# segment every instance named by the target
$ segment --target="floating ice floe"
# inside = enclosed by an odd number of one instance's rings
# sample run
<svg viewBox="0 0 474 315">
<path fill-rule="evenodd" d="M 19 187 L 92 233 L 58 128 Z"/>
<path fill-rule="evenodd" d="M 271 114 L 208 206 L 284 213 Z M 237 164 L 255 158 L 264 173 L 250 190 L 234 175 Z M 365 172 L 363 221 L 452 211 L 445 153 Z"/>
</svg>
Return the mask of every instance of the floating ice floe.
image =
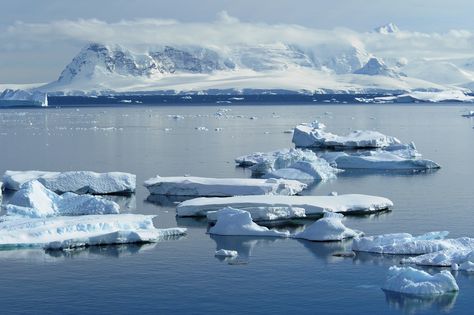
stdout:
<svg viewBox="0 0 474 315">
<path fill-rule="evenodd" d="M 215 252 L 215 256 L 224 257 L 234 257 L 238 256 L 238 252 L 234 250 L 232 250 L 220 249 Z"/>
<path fill-rule="evenodd" d="M 0 222 L 0 248 L 33 247 L 42 247 L 56 249 L 61 249 L 95 245 L 118 244 L 144 242 L 155 242 L 171 236 L 181 235 L 187 232 L 185 228 L 157 229 L 153 226 L 152 220 L 153 216 L 132 214 L 106 215 L 63 216 L 44 218 L 23 218 L 7 219 Z"/>
<path fill-rule="evenodd" d="M 392 145 L 401 144 L 400 140 L 394 137 L 385 135 L 379 132 L 367 130 L 365 131 L 358 130 L 352 132 L 345 136 L 341 136 L 325 131 L 326 126 L 318 121 L 315 121 L 311 123 L 303 123 L 296 126 L 294 130 L 292 142 L 294 143 L 296 147 L 317 148 L 347 148 L 351 149 L 360 148 L 383 148 Z"/>
<path fill-rule="evenodd" d="M 136 176 L 132 174 L 120 172 L 98 173 L 87 171 L 54 172 L 38 171 L 6 171 L 3 177 L 4 184 L 6 189 L 18 190 L 22 184 L 32 180 L 37 180 L 43 184 L 46 188 L 58 193 L 71 192 L 83 194 L 108 194 L 131 193 L 135 191 L 136 187 Z"/>
<path fill-rule="evenodd" d="M 293 149 L 285 149 L 266 153 L 255 153 L 245 156 L 239 157 L 234 160 L 241 166 L 250 166 L 254 176 L 263 176 L 267 178 L 281 178 L 297 180 L 307 183 L 311 183 L 314 181 L 324 181 L 330 179 L 336 178 L 336 174 L 341 171 L 328 164 L 325 160 L 320 158 L 313 152 L 309 150 Z"/>
<path fill-rule="evenodd" d="M 386 148 L 387 149 L 380 149 L 349 154 L 342 152 L 327 152 L 322 154 L 321 158 L 325 159 L 330 165 L 339 169 L 367 169 L 390 170 L 413 170 L 436 169 L 440 168 L 440 165 L 433 161 L 421 158 L 421 154 L 416 149 L 413 143 L 402 147 L 399 145 Z"/>
<path fill-rule="evenodd" d="M 363 214 L 386 210 L 390 209 L 393 205 L 392 201 L 386 198 L 368 195 L 352 194 L 347 195 L 329 196 L 292 196 L 270 195 L 240 196 L 217 198 L 208 198 L 204 197 L 192 199 L 180 203 L 177 207 L 177 215 L 182 217 L 189 216 L 206 216 L 207 211 L 215 211 L 225 207 L 231 207 L 239 209 L 245 208 L 266 207 L 282 207 L 301 208 L 305 209 L 306 216 L 321 216 L 325 211 L 332 212 L 338 212 L 346 214 Z"/>
<path fill-rule="evenodd" d="M 455 279 L 449 271 L 444 270 L 439 273 L 432 275 L 424 271 L 409 267 L 401 267 L 391 266 L 385 284 L 383 287 L 384 290 L 392 291 L 412 295 L 436 295 L 459 291 L 459 288 Z"/>
<path fill-rule="evenodd" d="M 414 257 L 402 259 L 402 263 L 419 265 L 426 266 L 448 267 L 454 264 L 461 265 L 468 262 L 474 262 L 474 239 L 465 237 L 464 238 L 454 239 L 451 240 L 452 243 L 450 247 L 439 251 L 432 252 Z"/>
<path fill-rule="evenodd" d="M 284 195 L 294 195 L 306 188 L 306 184 L 300 182 L 295 180 L 273 179 L 221 178 L 187 177 L 162 177 L 158 176 L 145 181 L 144 186 L 148 189 L 151 194 L 164 195 L 197 196 L 216 196 L 221 197 L 225 196 L 246 195 L 267 195 L 271 194 Z"/>
<path fill-rule="evenodd" d="M 245 236 L 256 236 L 279 237 L 287 237 L 290 235 L 288 231 L 282 232 L 268 229 L 253 222 L 250 213 L 246 211 L 232 208 L 233 207 L 227 207 L 217 211 L 217 220 L 215 225 L 208 230 L 210 234 L 222 235 Z"/>
<path fill-rule="evenodd" d="M 461 116 L 469 118 L 474 117 L 474 111 L 470 110 L 472 111 L 470 111 L 466 114 L 464 114 Z"/>
<path fill-rule="evenodd" d="M 302 218 L 306 217 L 305 209 L 296 207 L 247 207 L 238 209 L 244 210 L 250 213 L 251 217 L 254 222 L 272 222 L 287 221 L 293 219 Z M 217 217 L 218 211 L 208 211 L 206 216 L 209 222 L 213 222 L 217 221 Z"/>
<path fill-rule="evenodd" d="M 324 217 L 318 220 L 309 226 L 305 228 L 305 230 L 294 235 L 294 238 L 304 239 L 312 241 L 340 241 L 344 239 L 351 238 L 363 235 L 363 232 L 354 230 L 348 228 L 342 223 L 343 215 L 338 213 L 325 212 Z"/>
<path fill-rule="evenodd" d="M 59 195 L 46 188 L 39 182 L 35 180 L 26 183 L 22 185 L 20 190 L 16 191 L 10 200 L 8 204 L 4 206 L 7 216 L 38 218 L 42 218 L 54 216 L 69 216 L 95 214 L 115 214 L 119 213 L 119 205 L 109 200 L 99 197 L 88 195 L 78 195 L 74 193 L 67 193 Z"/>
<path fill-rule="evenodd" d="M 377 103 L 398 102 L 402 103 L 417 102 L 428 102 L 432 103 L 443 102 L 474 102 L 474 96 L 469 95 L 460 90 L 445 90 L 443 91 L 414 91 L 409 93 L 393 96 L 376 97 L 372 100 Z"/>
</svg>

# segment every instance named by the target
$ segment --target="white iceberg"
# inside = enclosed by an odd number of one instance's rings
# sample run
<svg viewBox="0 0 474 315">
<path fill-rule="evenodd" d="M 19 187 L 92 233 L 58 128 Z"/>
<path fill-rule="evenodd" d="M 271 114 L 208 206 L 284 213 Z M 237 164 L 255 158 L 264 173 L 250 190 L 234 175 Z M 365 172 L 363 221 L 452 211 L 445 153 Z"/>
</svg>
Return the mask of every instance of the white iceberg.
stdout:
<svg viewBox="0 0 474 315">
<path fill-rule="evenodd" d="M 393 96 L 375 97 L 373 102 L 383 102 L 381 103 L 390 102 L 404 103 L 417 102 L 427 102 L 431 103 L 446 102 L 474 102 L 474 96 L 469 95 L 465 93 L 461 90 L 452 90 L 434 91 L 415 91 L 399 95 Z"/>
<path fill-rule="evenodd" d="M 220 249 L 215 252 L 215 256 L 222 257 L 234 257 L 238 256 L 238 252 L 234 250 L 232 250 Z"/>
<path fill-rule="evenodd" d="M 232 208 L 231 207 L 227 207 L 217 211 L 217 220 L 215 225 L 209 229 L 209 234 L 236 236 L 255 236 L 278 237 L 287 237 L 290 235 L 288 231 L 282 232 L 271 230 L 266 227 L 260 226 L 252 221 L 250 213 L 246 211 Z"/>
<path fill-rule="evenodd" d="M 388 136 L 376 131 L 372 131 L 368 130 L 364 131 L 358 130 L 352 132 L 345 136 L 341 136 L 325 131 L 326 126 L 323 124 L 316 121 L 310 123 L 303 123 L 296 126 L 294 130 L 292 142 L 294 143 L 296 147 L 315 148 L 347 148 L 351 149 L 360 148 L 382 148 L 394 145 L 401 144 L 400 140 L 394 137 Z"/>
<path fill-rule="evenodd" d="M 6 189 L 18 190 L 22 184 L 32 180 L 37 180 L 43 184 L 46 188 L 58 193 L 71 192 L 83 194 L 106 194 L 131 193 L 135 191 L 136 187 L 136 176 L 132 174 L 119 172 L 98 173 L 87 171 L 54 172 L 36 171 L 6 171 L 3 177 L 4 184 Z"/>
<path fill-rule="evenodd" d="M 166 236 L 185 234 L 186 229 L 178 228 L 161 230 L 154 227 L 152 220 L 154 216 L 131 214 L 113 214 L 107 215 L 62 216 L 43 218 L 24 218 L 6 219 L 0 222 L 0 248 L 37 247 L 56 248 L 54 249 L 94 245 L 99 245 L 138 242 L 152 242 L 157 241 Z"/>
<path fill-rule="evenodd" d="M 29 90 L 23 90 L 19 89 L 15 90 L 11 89 L 5 89 L 0 95 L 0 106 L 35 106 L 48 107 L 48 99 L 47 94 L 39 91 Z"/>
<path fill-rule="evenodd" d="M 313 151 L 298 149 L 285 149 L 266 153 L 254 153 L 246 156 L 242 156 L 235 159 L 236 163 L 242 166 L 250 166 L 254 176 L 262 176 L 266 178 L 281 178 L 297 180 L 307 183 L 311 183 L 314 181 L 324 181 L 330 179 L 336 178 L 336 174 L 341 171 L 328 164 L 325 160 L 318 157 Z"/>
<path fill-rule="evenodd" d="M 451 243 L 449 247 L 445 249 L 433 252 L 430 252 L 419 256 L 406 258 L 401 261 L 402 263 L 419 265 L 426 266 L 448 267 L 454 265 L 452 264 L 457 264 L 461 265 L 469 261 L 474 261 L 474 239 L 472 238 L 462 237 L 464 238 L 455 239 L 451 240 Z"/>
<path fill-rule="evenodd" d="M 348 195 L 328 196 L 291 196 L 269 195 L 243 196 L 239 196 L 219 198 L 208 198 L 204 197 L 188 200 L 180 203 L 177 207 L 177 215 L 181 217 L 192 216 L 206 216 L 207 211 L 215 211 L 225 207 L 231 207 L 239 209 L 257 207 L 281 207 L 304 208 L 306 215 L 321 216 L 326 211 L 353 214 L 363 214 L 386 210 L 389 210 L 393 205 L 392 201 L 386 198 L 375 196 L 356 194 L 346 194 Z"/>
<path fill-rule="evenodd" d="M 46 188 L 38 181 L 34 180 L 26 183 L 22 185 L 20 190 L 16 191 L 8 203 L 4 207 L 7 216 L 15 216 L 35 218 L 41 218 L 55 216 L 66 216 L 96 214 L 115 214 L 119 213 L 119 205 L 109 200 L 99 197 L 88 195 L 79 195 L 72 193 L 67 193 L 59 195 Z"/>
<path fill-rule="evenodd" d="M 466 261 L 462 263 L 459 266 L 458 270 L 460 270 L 470 272 L 474 272 L 474 262 L 470 261 Z"/>
<path fill-rule="evenodd" d="M 406 148 L 400 149 L 390 150 L 390 147 L 386 149 L 381 149 L 349 154 L 342 152 L 330 152 L 324 153 L 320 156 L 327 161 L 331 165 L 340 169 L 365 169 L 388 170 L 415 170 L 436 169 L 440 168 L 440 165 L 433 161 L 421 158 L 421 154 L 415 149 L 414 144 L 410 144 Z"/>
<path fill-rule="evenodd" d="M 305 209 L 296 207 L 271 207 L 252 207 L 238 208 L 242 210 L 249 212 L 253 221 L 258 222 L 270 221 L 274 223 L 280 221 L 285 221 L 293 219 L 302 218 L 306 217 Z M 217 221 L 217 217 L 218 211 L 208 211 L 206 216 L 209 222 L 213 222 Z"/>
<path fill-rule="evenodd" d="M 295 180 L 274 179 L 220 178 L 188 177 L 162 177 L 158 176 L 145 181 L 144 186 L 148 189 L 151 194 L 164 195 L 193 196 L 215 196 L 219 197 L 239 195 L 268 195 L 272 194 L 285 195 L 294 195 L 306 188 L 306 184 L 300 182 Z"/>
<path fill-rule="evenodd" d="M 409 267 L 404 267 L 400 268 L 395 266 L 389 267 L 389 272 L 383 289 L 396 292 L 413 295 L 436 295 L 459 291 L 459 288 L 455 279 L 449 271 L 444 270 L 439 273 L 432 275 L 424 271 Z"/>
<path fill-rule="evenodd" d="M 294 238 L 310 240 L 311 241 L 338 241 L 363 235 L 363 232 L 357 231 L 346 227 L 342 222 L 342 220 L 344 217 L 342 214 L 326 212 L 323 217 L 312 224 L 304 230 L 294 235 Z"/>
</svg>

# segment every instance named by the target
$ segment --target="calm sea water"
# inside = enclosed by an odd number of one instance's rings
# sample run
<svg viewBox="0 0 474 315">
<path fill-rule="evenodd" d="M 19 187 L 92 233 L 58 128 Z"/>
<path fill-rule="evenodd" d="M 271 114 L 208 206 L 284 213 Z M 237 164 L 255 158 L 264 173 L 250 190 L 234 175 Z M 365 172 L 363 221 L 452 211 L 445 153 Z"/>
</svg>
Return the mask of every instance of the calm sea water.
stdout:
<svg viewBox="0 0 474 315">
<path fill-rule="evenodd" d="M 473 121 L 459 116 L 470 107 L 464 105 L 380 105 L 230 106 L 229 117 L 215 116 L 220 106 L 140 106 L 31 109 L 0 109 L 0 171 L 33 169 L 63 171 L 68 170 L 123 171 L 137 174 L 138 190 L 132 198 L 116 197 L 126 212 L 156 214 L 157 227 L 188 227 L 188 235 L 184 238 L 143 246 L 111 246 L 64 253 L 29 250 L 0 251 L 0 312 L 47 314 L 107 313 L 126 314 L 134 313 L 251 314 L 255 313 L 294 314 L 434 314 L 439 313 L 470 314 L 474 306 L 474 277 L 462 272 L 455 274 L 461 291 L 457 294 L 425 299 L 385 294 L 381 289 L 389 266 L 399 263 L 400 257 L 365 254 L 350 258 L 333 257 L 332 253 L 350 248 L 351 243 L 316 243 L 295 240 L 239 237 L 219 237 L 206 234 L 207 223 L 199 220 L 175 218 L 174 200 L 159 198 L 147 201 L 148 193 L 140 183 L 155 175 L 185 175 L 224 177 L 250 177 L 249 171 L 235 166 L 233 158 L 247 153 L 291 147 L 291 135 L 282 132 L 298 123 L 317 119 L 325 123 L 330 131 L 342 134 L 354 129 L 372 129 L 396 136 L 405 142 L 414 141 L 424 156 L 441 164 L 443 168 L 437 172 L 414 174 L 393 174 L 385 172 L 347 172 L 334 181 L 316 185 L 306 194 L 359 193 L 386 196 L 395 202 L 393 212 L 367 217 L 348 217 L 345 225 L 364 231 L 368 235 L 396 232 L 420 233 L 438 230 L 449 230 L 452 236 L 474 236 L 473 174 L 474 138 Z M 238 250 L 241 257 L 239 265 L 214 257 L 214 251 L 221 248 Z M 185 119 L 174 119 L 167 116 L 181 114 Z M 196 131 L 199 126 L 207 127 L 209 131 Z"/>
</svg>

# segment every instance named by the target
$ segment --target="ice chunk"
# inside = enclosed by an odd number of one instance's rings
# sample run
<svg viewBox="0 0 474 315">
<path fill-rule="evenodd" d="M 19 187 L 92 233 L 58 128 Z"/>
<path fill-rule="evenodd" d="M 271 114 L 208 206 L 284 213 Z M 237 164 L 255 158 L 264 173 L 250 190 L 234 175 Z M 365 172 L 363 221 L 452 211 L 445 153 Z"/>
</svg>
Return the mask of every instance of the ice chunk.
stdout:
<svg viewBox="0 0 474 315">
<path fill-rule="evenodd" d="M 474 111 L 472 110 L 468 112 L 466 113 L 468 114 L 464 114 L 461 116 L 469 118 L 474 117 Z"/>
<path fill-rule="evenodd" d="M 461 270 L 469 272 L 474 272 L 474 262 L 470 261 L 465 261 L 459 265 L 459 270 Z"/>
<path fill-rule="evenodd" d="M 279 221 L 285 221 L 297 218 L 305 218 L 305 209 L 296 207 L 247 207 L 245 208 L 239 208 L 240 210 L 244 210 L 250 213 L 251 217 L 254 222 L 270 221 L 274 222 Z M 213 222 L 217 221 L 217 217 L 218 211 L 208 211 L 207 214 L 207 218 L 209 222 Z"/>
<path fill-rule="evenodd" d="M 450 239 L 445 239 L 449 232 L 444 231 L 442 232 L 432 232 L 417 236 L 413 236 L 408 233 L 385 234 L 376 236 L 371 236 L 354 239 L 352 246 L 353 251 L 358 251 L 379 253 L 388 254 L 417 255 L 434 252 L 454 247 L 457 241 Z"/>
<path fill-rule="evenodd" d="M 188 200 L 180 203 L 177 207 L 177 215 L 182 217 L 189 216 L 206 216 L 207 211 L 214 211 L 226 207 L 231 207 L 240 209 L 254 207 L 281 207 L 304 208 L 307 216 L 312 215 L 321 216 L 325 211 L 334 212 L 358 214 L 387 210 L 393 207 L 393 203 L 389 199 L 381 197 L 367 195 L 353 194 L 330 196 L 285 196 L 273 195 L 239 196 L 219 198 L 208 198 L 204 197 Z"/>
<path fill-rule="evenodd" d="M 343 216 L 342 214 L 326 212 L 323 217 L 312 224 L 310 226 L 305 228 L 305 230 L 294 235 L 295 238 L 304 239 L 312 241 L 340 241 L 347 238 L 351 238 L 363 235 L 363 233 L 346 227 L 342 222 Z"/>
<path fill-rule="evenodd" d="M 22 184 L 32 180 L 37 180 L 42 183 L 45 187 L 57 193 L 72 192 L 83 194 L 89 193 L 96 194 L 133 193 L 136 188 L 136 176 L 132 174 L 119 172 L 98 173 L 87 171 L 54 172 L 36 171 L 6 171 L 3 177 L 5 188 L 13 190 L 18 190 Z"/>
<path fill-rule="evenodd" d="M 4 220 L 0 222 L 0 247 L 4 248 L 27 247 L 47 247 L 58 248 L 105 244 L 110 242 L 113 243 L 121 243 L 143 241 L 154 241 L 166 235 L 174 235 L 186 233 L 185 229 L 160 230 L 155 228 L 152 221 L 153 216 L 132 214 L 112 214 L 106 215 L 64 216 L 42 218 L 17 218 L 13 219 L 8 217 Z"/>
<path fill-rule="evenodd" d="M 266 227 L 260 226 L 253 222 L 250 213 L 246 211 L 232 208 L 230 206 L 217 211 L 217 220 L 215 225 L 209 229 L 209 234 L 242 236 L 256 236 L 279 237 L 289 237 L 289 231 L 282 232 L 271 230 Z"/>
<path fill-rule="evenodd" d="M 440 165 L 430 160 L 421 159 L 421 155 L 414 149 L 406 148 L 408 149 L 390 151 L 381 149 L 359 153 L 349 154 L 342 152 L 331 152 L 320 155 L 321 157 L 339 169 L 370 169 L 389 170 L 393 169 L 400 170 L 409 170 L 436 169 L 440 168 Z"/>
<path fill-rule="evenodd" d="M 62 195 L 58 195 L 45 187 L 35 180 L 26 183 L 21 186 L 21 189 L 16 192 L 4 207 L 8 216 L 20 216 L 34 218 L 39 218 L 63 215 L 109 214 L 114 214 L 119 213 L 119 207 L 116 203 L 103 198 L 89 195 L 79 195 L 72 193 L 66 193 Z"/>
<path fill-rule="evenodd" d="M 220 249 L 215 252 L 215 256 L 226 257 L 234 257 L 238 256 L 238 252 L 233 250 Z"/>
<path fill-rule="evenodd" d="M 465 237 L 462 238 L 449 240 L 451 245 L 445 249 L 438 251 L 425 254 L 414 257 L 406 258 L 402 260 L 402 263 L 415 264 L 419 265 L 428 266 L 448 267 L 454 264 L 461 264 L 468 261 L 474 261 L 474 239 Z"/>
<path fill-rule="evenodd" d="M 356 130 L 345 136 L 341 136 L 334 134 L 325 131 L 325 125 L 316 121 L 311 123 L 305 123 L 297 125 L 294 130 L 292 142 L 298 147 L 315 148 L 381 148 L 402 143 L 397 138 L 385 135 L 379 132 L 367 130 L 366 131 Z"/>
<path fill-rule="evenodd" d="M 306 188 L 306 184 L 294 180 L 274 179 L 264 179 L 228 178 L 220 178 L 188 177 L 162 177 L 158 176 L 148 180 L 143 184 L 147 187 L 151 194 L 166 195 L 199 196 L 216 196 L 253 195 L 267 195 L 271 194 L 288 195 L 294 195 Z"/>
<path fill-rule="evenodd" d="M 451 90 L 437 91 L 414 91 L 412 92 L 394 96 L 390 96 L 376 97 L 374 99 L 375 102 L 398 102 L 402 103 L 417 102 L 428 102 L 432 103 L 445 102 L 474 102 L 474 96 L 465 93 L 461 90 L 455 90 Z"/>
<path fill-rule="evenodd" d="M 459 289 L 455 279 L 449 271 L 444 270 L 433 275 L 428 274 L 427 272 L 410 267 L 404 267 L 400 268 L 395 266 L 389 267 L 389 272 L 383 289 L 385 290 L 414 295 L 438 295 L 458 291 Z"/>
</svg>

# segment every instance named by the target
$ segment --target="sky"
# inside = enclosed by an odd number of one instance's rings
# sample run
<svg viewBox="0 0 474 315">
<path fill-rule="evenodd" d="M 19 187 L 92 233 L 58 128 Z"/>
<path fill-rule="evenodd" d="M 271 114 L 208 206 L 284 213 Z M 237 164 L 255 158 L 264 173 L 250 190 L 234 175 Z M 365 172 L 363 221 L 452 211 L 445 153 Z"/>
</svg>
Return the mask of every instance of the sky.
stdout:
<svg viewBox="0 0 474 315">
<path fill-rule="evenodd" d="M 427 33 L 445 33 L 451 30 L 465 30 L 474 31 L 474 20 L 471 16 L 474 11 L 474 2 L 470 0 L 406 0 L 402 1 L 370 0 L 229 0 L 173 0 L 169 1 L 151 0 L 40 0 L 0 0 L 0 83 L 25 83 L 48 82 L 56 79 L 63 68 L 87 42 L 102 40 L 112 41 L 116 38 L 118 42 L 132 39 L 133 35 L 147 34 L 147 26 L 155 27 L 156 32 L 169 30 L 162 25 L 172 24 L 172 32 L 188 32 L 187 36 L 194 37 L 193 31 L 199 30 L 204 34 L 217 25 L 216 21 L 227 22 L 228 33 L 223 32 L 221 37 L 238 36 L 238 32 L 231 33 L 232 27 L 238 29 L 247 28 L 249 35 L 253 29 L 273 29 L 277 33 L 282 30 L 286 37 L 304 33 L 307 29 L 330 30 L 342 28 L 353 30 L 357 32 L 367 32 L 377 26 L 392 22 L 398 25 L 402 30 Z M 161 34 L 156 36 L 152 34 L 152 42 L 167 39 Z M 285 32 L 287 28 L 297 30 L 301 28 L 300 32 Z M 220 37 L 216 32 L 208 35 Z M 177 27 L 178 23 L 189 27 Z"/>
</svg>

